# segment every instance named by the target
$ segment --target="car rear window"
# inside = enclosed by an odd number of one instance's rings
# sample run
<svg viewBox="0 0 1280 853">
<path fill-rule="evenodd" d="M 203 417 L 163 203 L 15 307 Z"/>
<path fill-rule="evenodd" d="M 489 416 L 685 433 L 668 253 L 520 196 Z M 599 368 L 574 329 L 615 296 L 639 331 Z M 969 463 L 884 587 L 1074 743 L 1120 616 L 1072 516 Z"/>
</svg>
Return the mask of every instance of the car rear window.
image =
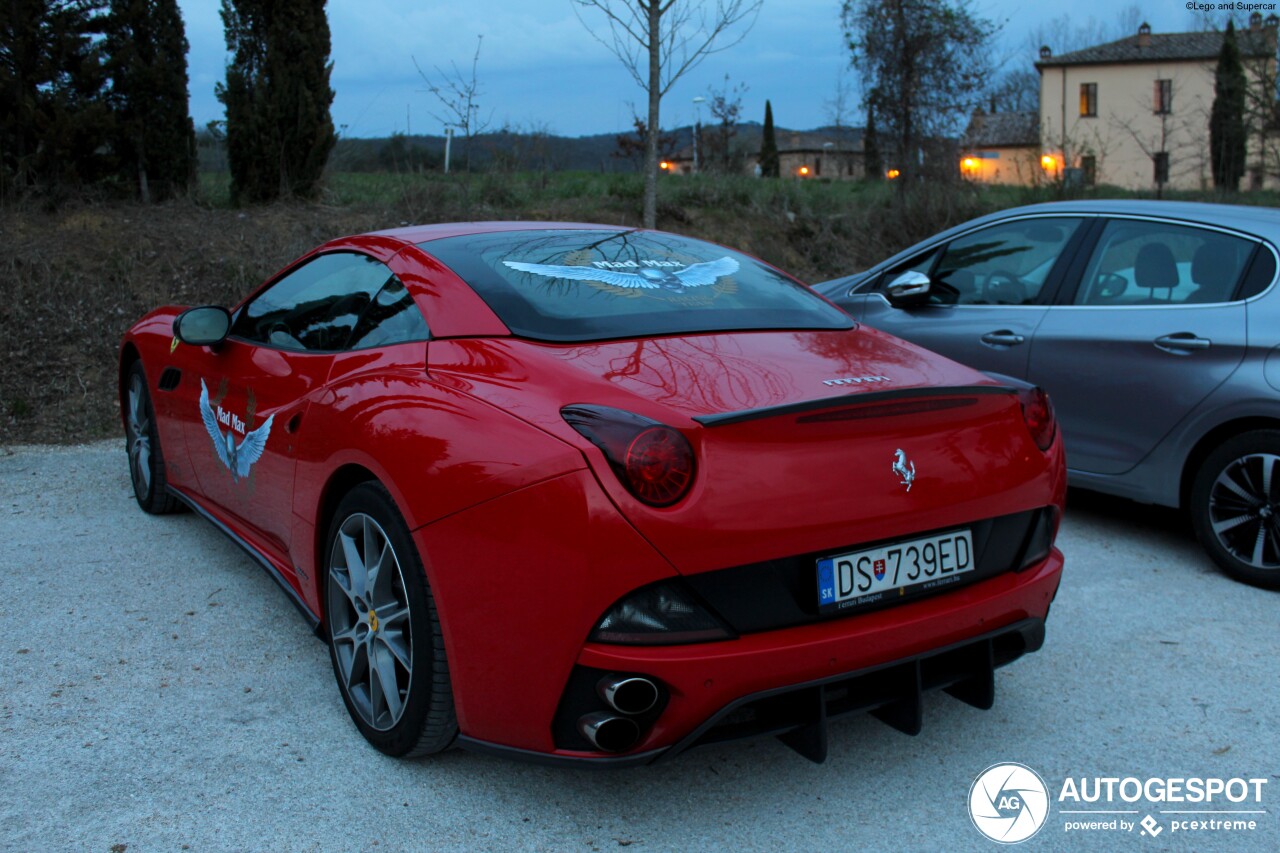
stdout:
<svg viewBox="0 0 1280 853">
<path fill-rule="evenodd" d="M 468 283 L 516 335 L 545 341 L 579 341 L 733 330 L 797 329 L 843 329 L 852 327 L 852 319 L 799 285 L 756 260 L 720 246 L 673 235 L 650 232 L 593 230 L 551 230 L 490 233 L 446 238 L 421 244 L 421 248 L 441 261 Z"/>
</svg>

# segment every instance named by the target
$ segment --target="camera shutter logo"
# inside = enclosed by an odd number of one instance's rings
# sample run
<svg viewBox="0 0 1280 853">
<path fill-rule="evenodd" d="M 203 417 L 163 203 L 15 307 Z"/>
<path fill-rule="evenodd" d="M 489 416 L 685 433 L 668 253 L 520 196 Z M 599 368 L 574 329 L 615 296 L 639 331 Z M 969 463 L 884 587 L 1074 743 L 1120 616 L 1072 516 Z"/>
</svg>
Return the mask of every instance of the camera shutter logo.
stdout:
<svg viewBox="0 0 1280 853">
<path fill-rule="evenodd" d="M 991 840 L 1005 844 L 1022 842 L 1034 836 L 1043 826 L 1048 816 L 1049 806 L 1048 789 L 1043 779 L 1033 769 L 1017 763 L 1000 763 L 990 767 L 976 778 L 969 791 L 968 806 L 970 817 L 976 829 Z"/>
</svg>

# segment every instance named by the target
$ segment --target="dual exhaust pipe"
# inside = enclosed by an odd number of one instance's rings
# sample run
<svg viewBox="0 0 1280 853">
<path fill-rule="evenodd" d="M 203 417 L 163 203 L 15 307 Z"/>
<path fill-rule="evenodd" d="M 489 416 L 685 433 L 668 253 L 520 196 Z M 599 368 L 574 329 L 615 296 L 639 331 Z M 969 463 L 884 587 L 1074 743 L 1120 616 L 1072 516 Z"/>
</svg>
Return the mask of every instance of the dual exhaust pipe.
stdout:
<svg viewBox="0 0 1280 853">
<path fill-rule="evenodd" d="M 608 752 L 620 752 L 632 748 L 640 739 L 641 729 L 634 717 L 644 714 L 654 708 L 660 697 L 659 689 L 653 681 L 641 676 L 623 676 L 607 675 L 597 683 L 596 691 L 599 696 L 613 711 L 597 711 L 585 715 L 578 720 L 578 731 L 597 749 Z"/>
</svg>

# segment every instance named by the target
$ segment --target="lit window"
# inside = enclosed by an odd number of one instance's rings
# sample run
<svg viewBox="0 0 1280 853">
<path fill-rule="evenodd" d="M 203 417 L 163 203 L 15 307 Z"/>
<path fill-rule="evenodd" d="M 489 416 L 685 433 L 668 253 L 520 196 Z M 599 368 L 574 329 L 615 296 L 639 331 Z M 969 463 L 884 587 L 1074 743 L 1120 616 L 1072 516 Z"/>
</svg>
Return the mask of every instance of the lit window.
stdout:
<svg viewBox="0 0 1280 853">
<path fill-rule="evenodd" d="M 1097 117 L 1097 83 L 1082 83 L 1080 86 L 1080 115 L 1083 117 Z"/>
</svg>

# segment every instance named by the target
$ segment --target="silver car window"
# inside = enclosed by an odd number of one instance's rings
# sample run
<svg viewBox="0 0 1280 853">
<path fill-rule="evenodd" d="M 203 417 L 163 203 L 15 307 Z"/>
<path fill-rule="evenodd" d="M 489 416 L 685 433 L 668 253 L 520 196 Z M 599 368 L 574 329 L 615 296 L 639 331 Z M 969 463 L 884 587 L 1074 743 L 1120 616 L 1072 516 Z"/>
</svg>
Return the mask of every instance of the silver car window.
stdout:
<svg viewBox="0 0 1280 853">
<path fill-rule="evenodd" d="M 1221 232 L 1164 222 L 1116 219 L 1106 223 L 1074 298 L 1075 305 L 1105 305 L 1120 306 L 1230 302 L 1241 276 L 1256 246 L 1254 242 Z"/>
<path fill-rule="evenodd" d="M 959 237 L 948 245 L 933 274 L 933 279 L 954 291 L 954 304 L 1015 305 L 1036 303 L 1041 291 L 1064 248 L 1083 220 L 1075 218 L 1034 218 L 1003 223 Z"/>
</svg>

